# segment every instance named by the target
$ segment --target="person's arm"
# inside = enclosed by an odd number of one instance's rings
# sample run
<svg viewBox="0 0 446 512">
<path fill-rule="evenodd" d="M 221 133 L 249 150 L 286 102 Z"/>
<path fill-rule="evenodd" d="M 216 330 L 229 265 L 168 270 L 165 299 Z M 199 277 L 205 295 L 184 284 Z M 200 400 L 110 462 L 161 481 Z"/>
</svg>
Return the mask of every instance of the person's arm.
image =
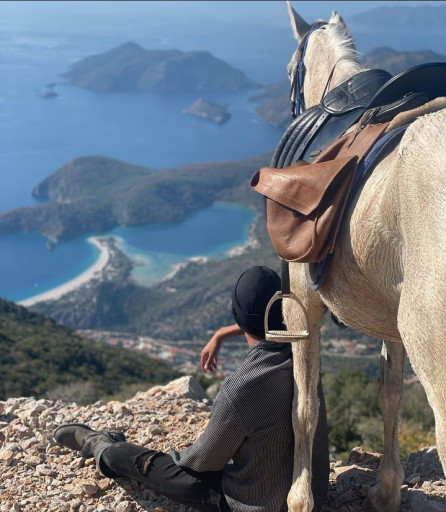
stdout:
<svg viewBox="0 0 446 512">
<path fill-rule="evenodd" d="M 225 466 L 233 457 L 248 434 L 245 429 L 241 419 L 224 392 L 220 392 L 214 403 L 210 420 L 205 430 L 192 445 L 180 453 L 174 452 L 171 454 L 178 465 L 197 471 L 217 471 L 222 470 Z"/>
<path fill-rule="evenodd" d="M 210 340 L 203 349 L 201 353 L 201 366 L 204 372 L 217 370 L 217 355 L 224 340 L 230 337 L 239 336 L 243 335 L 244 331 L 236 324 L 231 324 L 233 325 L 226 326 L 219 329 L 214 333 Z"/>
</svg>

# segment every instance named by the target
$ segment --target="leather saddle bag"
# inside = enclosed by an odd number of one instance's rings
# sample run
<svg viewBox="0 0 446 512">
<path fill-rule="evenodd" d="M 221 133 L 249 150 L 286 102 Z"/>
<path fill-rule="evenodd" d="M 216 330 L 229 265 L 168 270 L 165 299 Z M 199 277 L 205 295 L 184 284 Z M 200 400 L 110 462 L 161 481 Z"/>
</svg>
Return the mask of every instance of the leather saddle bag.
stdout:
<svg viewBox="0 0 446 512">
<path fill-rule="evenodd" d="M 251 182 L 251 187 L 266 197 L 266 218 L 268 231 L 273 244 L 279 256 L 287 261 L 304 262 L 317 262 L 333 251 L 336 238 L 351 186 L 357 169 L 358 156 L 350 156 L 343 158 L 310 164 L 302 160 L 288 167 L 280 169 L 269 167 L 262 168 L 254 176 Z"/>
<path fill-rule="evenodd" d="M 329 147 L 312 163 L 301 160 L 292 165 L 283 168 L 265 167 L 256 173 L 251 181 L 251 187 L 266 197 L 266 219 L 268 231 L 272 242 L 278 254 L 281 258 L 290 262 L 317 263 L 333 252 L 336 240 L 359 163 L 385 130 L 389 122 L 375 125 L 359 126 L 358 130 L 345 134 Z"/>
</svg>

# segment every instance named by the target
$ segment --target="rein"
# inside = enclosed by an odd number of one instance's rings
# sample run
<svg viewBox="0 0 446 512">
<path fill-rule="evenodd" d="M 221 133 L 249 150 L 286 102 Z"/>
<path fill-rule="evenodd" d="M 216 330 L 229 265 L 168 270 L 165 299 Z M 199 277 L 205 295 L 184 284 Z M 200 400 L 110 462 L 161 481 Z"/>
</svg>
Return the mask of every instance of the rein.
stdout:
<svg viewBox="0 0 446 512">
<path fill-rule="evenodd" d="M 312 24 L 309 31 L 304 36 L 298 47 L 298 60 L 294 75 L 291 80 L 290 100 L 291 104 L 291 115 L 293 120 L 305 110 L 305 103 L 303 90 L 305 74 L 305 70 L 304 59 L 306 52 L 309 36 L 318 29 L 327 24 L 326 22 L 320 21 Z M 331 73 L 325 89 L 327 90 L 334 68 Z"/>
</svg>

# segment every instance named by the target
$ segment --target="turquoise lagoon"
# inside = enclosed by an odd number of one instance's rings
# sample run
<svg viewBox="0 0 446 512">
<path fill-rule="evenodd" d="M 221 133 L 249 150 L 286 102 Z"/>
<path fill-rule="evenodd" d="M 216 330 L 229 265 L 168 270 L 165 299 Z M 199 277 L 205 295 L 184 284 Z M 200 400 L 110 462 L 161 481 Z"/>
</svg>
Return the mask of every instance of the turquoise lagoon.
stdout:
<svg viewBox="0 0 446 512">
<path fill-rule="evenodd" d="M 227 203 L 218 203 L 206 208 L 189 214 L 183 222 L 154 224 L 135 227 L 120 227 L 106 233 L 97 234 L 91 233 L 79 238 L 58 244 L 52 250 L 48 250 L 45 237 L 34 234 L 13 234 L 0 237 L 0 249 L 2 256 L 0 260 L 0 296 L 13 301 L 21 301 L 54 288 L 72 279 L 94 264 L 99 254 L 98 249 L 87 241 L 88 236 L 96 235 L 116 237 L 119 241 L 119 247 L 135 264 L 132 278 L 140 284 L 149 285 L 159 281 L 173 270 L 175 266 L 192 258 L 203 257 L 220 259 L 227 257 L 228 250 L 246 243 L 249 233 L 249 228 L 255 217 L 255 212 L 249 208 Z"/>
</svg>

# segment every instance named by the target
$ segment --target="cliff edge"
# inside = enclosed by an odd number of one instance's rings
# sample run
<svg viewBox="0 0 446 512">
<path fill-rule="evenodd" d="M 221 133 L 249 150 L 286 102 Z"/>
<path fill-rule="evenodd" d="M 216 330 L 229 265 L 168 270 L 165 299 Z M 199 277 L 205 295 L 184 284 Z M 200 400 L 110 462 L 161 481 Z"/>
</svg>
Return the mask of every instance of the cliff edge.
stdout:
<svg viewBox="0 0 446 512">
<path fill-rule="evenodd" d="M 30 398 L 11 398 L 0 403 L 0 512 L 38 512 L 184 512 L 192 510 L 156 494 L 133 481 L 113 480 L 104 477 L 96 470 L 93 460 L 86 460 L 75 453 L 56 444 L 52 436 L 54 427 L 67 422 L 84 422 L 97 429 L 118 429 L 124 431 L 129 441 L 165 451 L 172 449 L 181 450 L 191 444 L 205 427 L 209 417 L 211 403 L 198 383 L 191 377 L 183 377 L 165 386 L 158 386 L 137 394 L 125 402 L 100 402 L 82 407 L 74 403 Z M 368 453 L 357 448 L 352 451 L 348 463 L 336 462 L 331 464 L 329 497 L 322 511 L 359 512 L 370 487 L 375 484 L 380 455 Z M 410 456 L 406 466 L 406 480 L 402 488 L 402 512 L 438 512 L 446 510 L 446 488 L 435 448 L 431 447 Z"/>
</svg>

